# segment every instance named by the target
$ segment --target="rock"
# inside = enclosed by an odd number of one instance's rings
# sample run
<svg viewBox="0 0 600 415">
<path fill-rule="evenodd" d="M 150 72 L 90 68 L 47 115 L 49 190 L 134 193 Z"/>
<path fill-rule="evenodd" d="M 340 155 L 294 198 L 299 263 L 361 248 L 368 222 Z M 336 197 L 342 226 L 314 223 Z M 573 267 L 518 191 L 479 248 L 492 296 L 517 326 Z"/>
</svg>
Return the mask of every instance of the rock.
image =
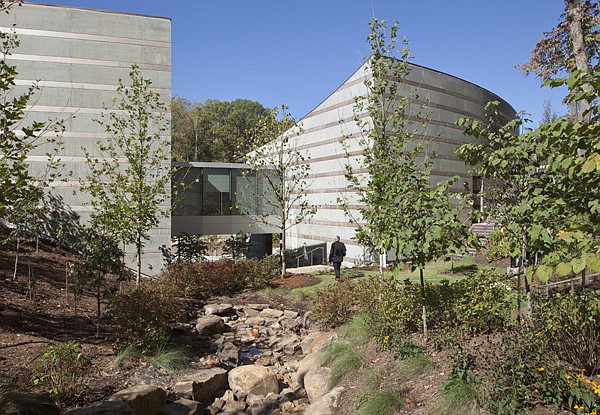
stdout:
<svg viewBox="0 0 600 415">
<path fill-rule="evenodd" d="M 233 304 L 210 304 L 205 306 L 204 311 L 206 315 L 229 316 L 235 314 L 235 310 Z"/>
<path fill-rule="evenodd" d="M 265 397 L 253 395 L 249 395 L 246 400 L 248 407 L 245 411 L 251 415 L 261 415 L 271 413 L 271 411 L 279 406 L 278 395 L 271 393 Z"/>
<path fill-rule="evenodd" d="M 341 395 L 344 390 L 344 387 L 336 387 L 317 401 L 309 406 L 304 413 L 304 415 L 332 415 L 335 408 L 339 407 L 339 402 Z"/>
<path fill-rule="evenodd" d="M 204 369 L 185 377 L 182 382 L 177 382 L 175 389 L 177 392 L 177 385 L 182 384 L 184 381 L 186 386 L 191 382 L 192 396 L 194 400 L 201 403 L 205 406 L 211 403 L 218 394 L 228 388 L 227 370 L 215 367 L 208 369 Z"/>
<path fill-rule="evenodd" d="M 166 405 L 166 392 L 162 389 L 158 387 L 150 385 L 143 384 L 131 387 L 113 394 L 109 399 L 109 401 L 118 401 L 126 403 L 130 407 L 131 407 L 136 415 L 157 415 L 161 409 Z"/>
<path fill-rule="evenodd" d="M 217 355 L 222 362 L 231 367 L 235 367 L 238 366 L 240 360 L 239 347 L 234 344 L 234 343 L 230 341 L 225 341 L 221 349 L 217 354 Z"/>
<path fill-rule="evenodd" d="M 331 368 L 327 367 L 318 367 L 308 371 L 304 378 L 304 385 L 309 401 L 313 403 L 319 400 L 323 396 L 329 392 L 329 380 L 331 376 Z"/>
<path fill-rule="evenodd" d="M 262 317 L 276 319 L 282 316 L 283 316 L 284 312 L 280 310 L 268 308 L 262 310 L 259 314 Z"/>
<path fill-rule="evenodd" d="M 232 412 L 234 413 L 239 412 L 243 412 L 246 408 L 246 403 L 242 401 L 230 401 L 232 402 L 227 402 L 223 408 L 222 409 L 223 412 Z"/>
<path fill-rule="evenodd" d="M 258 304 L 247 304 L 246 308 L 248 308 L 260 311 L 264 309 L 266 309 L 270 307 L 269 304 L 260 303 Z"/>
<path fill-rule="evenodd" d="M 210 336 L 210 335 L 223 333 L 225 330 L 225 325 L 223 320 L 221 317 L 214 315 L 205 316 L 199 317 L 196 323 L 196 329 L 199 334 L 205 336 Z"/>
<path fill-rule="evenodd" d="M 304 387 L 304 379 L 308 372 L 314 368 L 319 366 L 319 358 L 317 354 L 313 353 L 308 355 L 300 362 L 297 370 L 295 376 L 291 377 L 296 380 L 295 381 L 300 387 Z"/>
<path fill-rule="evenodd" d="M 249 365 L 247 366 L 240 366 L 233 369 L 228 373 L 229 385 L 234 393 L 252 394 L 265 396 L 271 393 L 279 393 L 279 387 L 276 375 L 269 369 L 267 367 L 255 365 Z"/>
<path fill-rule="evenodd" d="M 331 342 L 337 339 L 337 334 L 334 330 L 329 332 L 319 332 L 315 335 L 309 335 L 302 341 L 301 345 L 303 354 L 308 354 L 313 353 L 318 351 Z"/>
<path fill-rule="evenodd" d="M 160 415 L 202 415 L 201 407 L 198 402 L 187 399 L 181 398 L 171 403 L 169 403 L 160 411 Z"/>
<path fill-rule="evenodd" d="M 61 411 L 48 393 L 34 393 L 16 390 L 0 393 L 0 412 L 4 415 L 36 415 L 40 414 L 55 415 L 59 415 Z"/>
<path fill-rule="evenodd" d="M 293 320 L 294 319 L 298 317 L 299 313 L 295 311 L 291 310 L 284 310 L 283 315 L 285 318 Z"/>
<path fill-rule="evenodd" d="M 95 403 L 83 408 L 80 408 L 66 412 L 65 415 L 136 415 L 132 408 L 129 407 L 126 403 L 118 401 L 110 401 L 106 402 L 99 402 Z M 46 412 L 39 412 L 38 414 L 46 414 Z"/>
<path fill-rule="evenodd" d="M 262 317 L 258 316 L 254 317 L 250 317 L 246 319 L 246 324 L 249 326 L 260 326 L 264 325 L 265 321 L 266 320 Z"/>
</svg>

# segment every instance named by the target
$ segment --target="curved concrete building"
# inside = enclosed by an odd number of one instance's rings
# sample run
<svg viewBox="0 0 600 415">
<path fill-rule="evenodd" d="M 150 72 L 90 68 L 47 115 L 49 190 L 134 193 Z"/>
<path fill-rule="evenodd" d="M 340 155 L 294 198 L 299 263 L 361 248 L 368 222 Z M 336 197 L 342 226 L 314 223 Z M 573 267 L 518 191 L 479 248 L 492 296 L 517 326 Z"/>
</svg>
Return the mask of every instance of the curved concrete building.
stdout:
<svg viewBox="0 0 600 415">
<path fill-rule="evenodd" d="M 360 157 L 360 147 L 355 139 L 360 137 L 361 133 L 354 120 L 355 98 L 366 94 L 365 80 L 368 75 L 367 61 L 334 92 L 298 123 L 302 128 L 289 135 L 296 147 L 308 156 L 311 169 L 307 194 L 310 203 L 318 208 L 316 215 L 309 220 L 290 229 L 287 236 L 290 247 L 313 246 L 326 244 L 328 249 L 337 234 L 348 248 L 347 263 L 360 263 L 369 254 L 353 240 L 357 226 L 350 223 L 338 202 L 339 198 L 347 200 L 350 206 L 356 208 L 356 197 L 345 178 L 346 152 L 340 142 L 343 136 L 347 136 L 348 151 L 352 158 Z M 400 96 L 410 96 L 415 91 L 419 99 L 413 99 L 411 114 L 416 114 L 418 106 L 425 105 L 431 119 L 423 135 L 428 141 L 428 151 L 436 153 L 431 181 L 436 182 L 454 176 L 460 177 L 455 190 L 477 193 L 481 187 L 481 181 L 470 174 L 465 164 L 457 159 L 454 151 L 460 145 L 474 139 L 463 134 L 462 127 L 455 125 L 458 118 L 469 117 L 485 121 L 484 106 L 491 101 L 499 101 L 499 111 L 508 119 L 517 114 L 509 104 L 493 93 L 472 83 L 438 71 L 409 63 L 411 71 L 399 91 Z M 367 114 L 356 114 L 361 118 Z M 475 198 L 475 209 L 479 201 Z"/>
<path fill-rule="evenodd" d="M 86 196 L 76 192 L 81 179 L 86 175 L 84 148 L 93 154 L 98 154 L 97 143 L 108 138 L 102 127 L 97 122 L 105 108 L 111 108 L 120 78 L 127 86 L 132 65 L 137 64 L 143 77 L 152 80 L 153 90 L 161 94 L 164 103 L 169 105 L 171 92 L 171 20 L 166 18 L 30 3 L 14 6 L 8 14 L 0 13 L 0 31 L 14 30 L 21 44 L 8 59 L 10 64 L 16 65 L 18 71 L 16 93 L 23 92 L 38 79 L 41 88 L 32 99 L 24 126 L 32 120 L 64 119 L 65 123 L 64 150 L 60 155 L 64 166 L 62 170 L 74 174 L 52 184 L 51 192 L 57 202 L 64 205 L 64 214 L 85 221 L 91 209 L 85 204 Z M 144 250 L 145 273 L 156 273 L 162 265 L 161 245 L 170 245 L 170 218 L 164 218 L 156 229 L 152 230 Z M 45 154 L 48 149 L 42 146 L 28 158 L 33 173 L 44 169 L 47 161 Z M 130 267 L 135 265 L 133 247 L 127 247 L 127 260 Z M 167 209 L 171 206 L 169 199 L 162 208 Z M 170 169 L 169 160 L 165 160 L 165 168 Z M 168 122 L 171 114 L 165 114 Z"/>
</svg>

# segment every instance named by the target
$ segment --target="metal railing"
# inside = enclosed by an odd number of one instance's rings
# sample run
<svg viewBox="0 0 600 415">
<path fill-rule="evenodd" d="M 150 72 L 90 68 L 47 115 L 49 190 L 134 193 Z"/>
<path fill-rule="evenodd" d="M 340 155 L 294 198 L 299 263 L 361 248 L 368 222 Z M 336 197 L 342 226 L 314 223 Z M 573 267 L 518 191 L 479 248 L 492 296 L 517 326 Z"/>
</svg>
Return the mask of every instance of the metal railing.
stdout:
<svg viewBox="0 0 600 415">
<path fill-rule="evenodd" d="M 300 266 L 300 260 L 303 259 L 309 262 L 309 265 L 315 265 L 313 262 L 314 257 L 313 253 L 317 251 L 321 251 L 321 263 L 318 265 L 322 265 L 325 264 L 325 249 L 322 247 L 318 247 L 309 251 L 305 251 L 300 255 L 292 259 L 297 261 L 296 262 L 296 267 L 299 268 Z"/>
</svg>

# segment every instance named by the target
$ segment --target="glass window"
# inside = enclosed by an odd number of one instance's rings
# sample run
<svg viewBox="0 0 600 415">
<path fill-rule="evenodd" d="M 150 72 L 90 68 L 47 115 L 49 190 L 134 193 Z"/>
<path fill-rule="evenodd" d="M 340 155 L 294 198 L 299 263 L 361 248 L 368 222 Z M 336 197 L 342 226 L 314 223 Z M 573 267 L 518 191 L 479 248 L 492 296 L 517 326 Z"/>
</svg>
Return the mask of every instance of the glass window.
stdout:
<svg viewBox="0 0 600 415">
<path fill-rule="evenodd" d="M 202 215 L 231 215 L 231 210 L 230 174 L 228 169 L 208 169 L 203 169 L 203 180 Z"/>
<path fill-rule="evenodd" d="M 202 195 L 201 168 L 184 167 L 176 170 L 172 180 L 173 186 L 172 185 L 173 193 L 172 198 L 174 207 L 173 212 L 173 216 L 197 216 L 201 215 Z"/>
</svg>

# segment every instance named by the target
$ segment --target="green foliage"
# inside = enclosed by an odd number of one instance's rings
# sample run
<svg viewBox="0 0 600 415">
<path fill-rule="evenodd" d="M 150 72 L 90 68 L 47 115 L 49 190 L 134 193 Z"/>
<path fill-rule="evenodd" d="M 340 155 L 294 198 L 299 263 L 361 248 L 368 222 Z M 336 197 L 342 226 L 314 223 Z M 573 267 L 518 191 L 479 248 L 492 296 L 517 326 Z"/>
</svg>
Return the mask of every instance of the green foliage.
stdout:
<svg viewBox="0 0 600 415">
<path fill-rule="evenodd" d="M 584 369 L 580 369 L 575 373 L 565 375 L 565 381 L 568 382 L 569 393 L 567 401 L 568 409 L 574 410 L 579 415 L 597 414 L 600 410 L 600 374 L 595 377 L 587 377 Z"/>
<path fill-rule="evenodd" d="M 363 364 L 363 357 L 350 345 L 346 343 L 334 341 L 326 345 L 321 351 L 321 364 L 331 368 L 330 386 L 336 386 L 342 379 L 346 375 L 359 369 Z"/>
<path fill-rule="evenodd" d="M 170 266 L 164 276 L 165 283 L 171 285 L 183 294 L 193 296 L 204 296 L 232 294 L 247 289 L 259 289 L 268 286 L 272 277 L 277 274 L 279 267 L 277 258 L 269 257 L 264 259 L 246 259 L 235 261 L 225 259 L 217 261 L 202 261 L 191 263 L 175 263 Z"/>
<path fill-rule="evenodd" d="M 32 382 L 34 386 L 46 389 L 59 403 L 64 403 L 74 396 L 81 387 L 80 381 L 90 361 L 82 352 L 81 346 L 78 342 L 70 341 L 68 343 L 61 345 L 49 347 L 43 353 L 39 361 L 34 368 L 32 376 Z"/>
<path fill-rule="evenodd" d="M 548 339 L 550 349 L 564 361 L 576 368 L 580 368 L 593 375 L 600 373 L 600 294 L 596 292 L 581 293 L 555 294 L 548 296 L 542 296 L 536 300 L 533 311 L 535 325 L 544 335 Z"/>
<path fill-rule="evenodd" d="M 223 162 L 231 163 L 238 162 L 240 158 L 252 150 L 250 138 L 256 129 L 260 118 L 268 115 L 269 111 L 259 103 L 249 100 L 239 99 L 229 102 L 210 99 L 202 103 L 189 101 L 181 97 L 172 97 L 171 107 L 172 121 L 172 160 L 181 162 L 190 161 Z"/>
<path fill-rule="evenodd" d="M 186 367 L 189 362 L 189 359 L 184 350 L 170 346 L 167 344 L 159 344 L 153 352 L 148 356 L 148 360 L 155 366 L 164 370 L 169 374 L 173 374 L 178 370 Z"/>
<path fill-rule="evenodd" d="M 84 149 L 89 172 L 85 180 L 81 180 L 80 189 L 91 196 L 92 220 L 100 233 L 113 236 L 118 240 L 135 244 L 137 257 L 137 275 L 136 284 L 140 285 L 142 258 L 142 250 L 149 237 L 149 231 L 157 226 L 161 218 L 169 216 L 169 208 L 164 204 L 170 201 L 170 184 L 172 171 L 169 165 L 170 156 L 167 130 L 168 123 L 166 118 L 168 111 L 159 94 L 151 90 L 151 81 L 142 77 L 139 68 L 134 65 L 129 73 L 130 85 L 126 85 L 120 78 L 116 96 L 113 100 L 114 109 L 107 109 L 107 114 L 102 114 L 102 118 L 95 121 L 105 130 L 109 138 L 98 143 L 99 157 L 90 153 L 88 149 Z"/>
<path fill-rule="evenodd" d="M 233 235 L 225 241 L 223 250 L 224 254 L 229 255 L 235 260 L 245 257 L 248 251 L 250 239 L 248 234 L 241 231 L 234 235 Z"/>
<path fill-rule="evenodd" d="M 108 314 L 114 324 L 119 330 L 122 340 L 135 345 L 145 352 L 165 343 L 169 337 L 169 324 L 173 322 L 180 312 L 174 297 L 174 287 L 166 283 L 154 282 L 143 284 L 136 288 L 129 288 L 121 291 L 110 298 L 107 309 Z"/>
<path fill-rule="evenodd" d="M 481 396 L 481 404 L 493 413 L 502 414 L 511 414 L 520 413 L 541 403 L 549 407 L 559 407 L 562 403 L 567 392 L 566 385 L 564 381 L 565 370 L 563 364 L 549 349 L 546 337 L 539 332 L 524 328 L 503 336 L 499 344 L 489 344 L 494 349 L 494 353 L 488 353 L 479 361 L 480 373 L 485 374 L 485 381 L 482 385 Z"/>
<path fill-rule="evenodd" d="M 453 313 L 457 323 L 464 331 L 473 334 L 489 333 L 500 331 L 512 323 L 510 312 L 514 303 L 514 294 L 508 284 L 510 277 L 493 270 L 482 270 L 482 271 L 454 284 L 455 302 L 453 308 Z"/>
<path fill-rule="evenodd" d="M 358 414 L 368 415 L 372 414 L 391 415 L 402 406 L 402 394 L 397 391 L 391 391 L 369 390 L 360 395 L 357 405 Z"/>
<path fill-rule="evenodd" d="M 322 324 L 331 327 L 336 327 L 348 322 L 352 317 L 355 312 L 355 284 L 350 280 L 343 278 L 338 283 L 332 284 L 321 290 L 317 291 L 316 298 L 312 310 L 313 317 Z"/>
<path fill-rule="evenodd" d="M 209 243 L 200 235 L 191 235 L 184 233 L 173 238 L 176 242 L 176 254 L 173 255 L 173 259 L 186 263 L 192 263 L 200 260 L 204 260 L 209 250 Z"/>
</svg>

